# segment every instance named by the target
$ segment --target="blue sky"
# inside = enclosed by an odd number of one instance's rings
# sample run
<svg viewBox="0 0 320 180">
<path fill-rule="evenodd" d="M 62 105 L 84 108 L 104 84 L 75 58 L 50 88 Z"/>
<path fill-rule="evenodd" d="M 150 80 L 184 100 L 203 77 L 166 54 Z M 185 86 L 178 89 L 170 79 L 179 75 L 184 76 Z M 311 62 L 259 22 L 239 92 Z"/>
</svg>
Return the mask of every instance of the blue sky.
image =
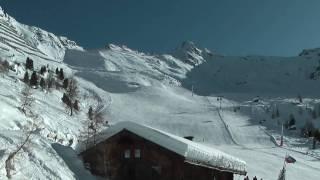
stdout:
<svg viewBox="0 0 320 180">
<path fill-rule="evenodd" d="M 228 55 L 269 55 L 292 56 L 296 55 L 304 48 L 320 47 L 320 0 L 315 0 L 0 0 L 0 5 L 11 15 L 23 23 L 40 27 L 56 34 L 66 36 L 88 49 L 104 47 L 107 43 L 124 44 L 133 49 L 158 53 L 169 52 L 179 45 L 184 40 L 194 41 L 198 46 L 207 48 Z"/>
</svg>

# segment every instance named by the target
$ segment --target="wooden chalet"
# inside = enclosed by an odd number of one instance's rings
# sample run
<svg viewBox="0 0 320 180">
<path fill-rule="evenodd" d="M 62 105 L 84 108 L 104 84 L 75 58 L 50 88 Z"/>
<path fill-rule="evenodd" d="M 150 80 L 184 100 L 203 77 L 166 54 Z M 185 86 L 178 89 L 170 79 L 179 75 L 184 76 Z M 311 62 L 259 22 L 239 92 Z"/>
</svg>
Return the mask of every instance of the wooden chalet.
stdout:
<svg viewBox="0 0 320 180">
<path fill-rule="evenodd" d="M 86 166 L 93 174 L 101 176 L 111 180 L 233 180 L 234 174 L 246 175 L 246 166 L 245 162 L 219 151 L 197 143 L 190 140 L 173 135 L 150 127 L 141 125 L 131 122 L 120 122 L 99 135 L 98 143 L 84 151 L 80 154 Z"/>
</svg>

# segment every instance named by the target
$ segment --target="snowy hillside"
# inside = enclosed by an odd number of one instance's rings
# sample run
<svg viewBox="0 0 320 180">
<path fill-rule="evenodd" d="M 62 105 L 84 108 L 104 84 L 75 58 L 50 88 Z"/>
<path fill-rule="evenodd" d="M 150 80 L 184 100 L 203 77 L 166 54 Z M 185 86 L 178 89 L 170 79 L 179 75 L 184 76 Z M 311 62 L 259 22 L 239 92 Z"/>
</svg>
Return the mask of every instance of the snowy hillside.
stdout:
<svg viewBox="0 0 320 180">
<path fill-rule="evenodd" d="M 285 58 L 279 57 L 226 57 L 198 47 L 193 42 L 184 42 L 170 54 L 158 55 L 151 55 L 133 50 L 126 47 L 109 44 L 106 49 L 84 50 L 74 42 L 37 28 L 21 24 L 0 10 L 0 55 L 2 60 L 8 60 L 13 68 L 7 73 L 0 74 L 0 179 L 6 179 L 5 161 L 8 157 L 24 139 L 34 119 L 26 116 L 19 109 L 22 102 L 22 92 L 26 85 L 23 81 L 24 73 L 27 71 L 24 64 L 29 56 L 34 62 L 35 71 L 39 71 L 41 66 L 47 66 L 48 70 L 55 71 L 56 68 L 63 68 L 66 78 L 74 76 L 79 85 L 80 111 L 71 117 L 61 99 L 65 90 L 57 88 L 50 90 L 30 89 L 35 100 L 33 106 L 34 113 L 38 115 L 37 120 L 38 126 L 27 146 L 16 155 L 11 179 L 97 179 L 87 172 L 76 155 L 79 140 L 81 140 L 83 130 L 86 126 L 88 106 L 101 104 L 105 120 L 111 125 L 121 121 L 132 121 L 153 127 L 180 136 L 194 136 L 196 141 L 221 150 L 247 162 L 248 175 L 251 177 L 255 175 L 266 180 L 275 180 L 282 166 L 284 156 L 288 153 L 297 159 L 297 163 L 288 166 L 287 175 L 288 179 L 309 179 L 316 180 L 320 175 L 320 150 L 311 150 L 311 138 L 302 137 L 300 132 L 307 122 L 312 123 L 315 128 L 320 128 L 320 100 L 318 95 L 319 83 L 317 76 L 319 62 L 318 53 L 309 53 L 296 57 Z M 278 147 L 282 123 L 287 123 L 293 115 L 295 119 L 296 130 L 285 130 L 285 143 L 283 148 Z M 48 78 L 48 73 L 40 77 Z M 55 74 L 56 81 L 62 83 Z"/>
<path fill-rule="evenodd" d="M 320 57 L 317 55 L 309 58 L 303 57 L 291 57 L 287 58 L 279 57 L 253 57 L 249 56 L 245 57 L 222 57 L 216 56 L 208 60 L 203 64 L 199 66 L 187 75 L 188 78 L 184 80 L 184 87 L 190 87 L 192 82 L 195 87 L 195 91 L 203 95 L 209 95 L 213 93 L 239 93 L 257 95 L 267 95 L 296 96 L 299 94 L 306 96 L 312 96 L 317 97 L 318 94 L 316 89 L 319 89 L 320 85 L 314 78 L 311 78 L 313 72 L 314 73 L 319 65 Z"/>
<path fill-rule="evenodd" d="M 74 49 L 83 50 L 83 48 L 79 46 L 73 41 L 69 40 L 65 37 L 59 37 L 53 34 L 36 27 L 29 26 L 22 24 L 18 22 L 12 17 L 4 13 L 0 6 L 0 50 L 2 54 L 13 58 L 18 58 L 18 60 L 20 56 L 29 56 L 33 58 L 57 61 L 59 62 L 63 59 L 64 55 L 66 49 Z"/>
</svg>

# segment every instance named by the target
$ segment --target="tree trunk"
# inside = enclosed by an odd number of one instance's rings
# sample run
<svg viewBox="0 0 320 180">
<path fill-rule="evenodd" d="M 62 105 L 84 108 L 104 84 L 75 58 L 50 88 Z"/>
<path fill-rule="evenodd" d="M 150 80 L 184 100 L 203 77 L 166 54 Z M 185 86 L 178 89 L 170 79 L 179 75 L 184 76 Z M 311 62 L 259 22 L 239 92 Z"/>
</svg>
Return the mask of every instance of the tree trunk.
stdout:
<svg viewBox="0 0 320 180">
<path fill-rule="evenodd" d="M 73 116 L 73 108 L 71 104 L 70 109 L 70 116 Z"/>
</svg>

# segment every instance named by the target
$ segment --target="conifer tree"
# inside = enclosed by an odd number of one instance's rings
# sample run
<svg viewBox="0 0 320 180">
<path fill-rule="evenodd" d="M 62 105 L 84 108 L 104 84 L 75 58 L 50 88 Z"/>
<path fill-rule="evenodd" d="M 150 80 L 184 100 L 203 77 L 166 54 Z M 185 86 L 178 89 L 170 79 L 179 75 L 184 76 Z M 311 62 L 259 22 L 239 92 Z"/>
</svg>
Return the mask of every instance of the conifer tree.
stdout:
<svg viewBox="0 0 320 180">
<path fill-rule="evenodd" d="M 33 60 L 32 60 L 28 57 L 26 61 L 26 69 L 33 70 L 34 68 L 33 64 Z"/>
<path fill-rule="evenodd" d="M 29 82 L 29 74 L 27 70 L 24 75 L 23 82 L 25 82 L 27 85 Z"/>
<path fill-rule="evenodd" d="M 46 71 L 47 73 L 47 70 L 45 66 L 42 66 L 40 70 L 40 74 L 43 75 Z"/>
<path fill-rule="evenodd" d="M 64 78 L 63 84 L 63 88 L 66 89 L 67 89 L 69 84 L 69 80 L 66 78 L 65 80 Z"/>
<path fill-rule="evenodd" d="M 89 120 L 92 120 L 93 118 L 93 110 L 92 106 L 90 106 L 88 112 L 88 116 Z"/>
<path fill-rule="evenodd" d="M 45 89 L 45 84 L 46 86 L 45 79 L 43 78 L 41 78 L 40 83 L 40 87 L 43 89 Z"/>
<path fill-rule="evenodd" d="M 30 85 L 33 86 L 38 86 L 38 77 L 36 71 L 33 71 L 33 72 L 30 79 Z"/>
<path fill-rule="evenodd" d="M 59 79 L 62 80 L 64 79 L 64 73 L 62 67 L 59 72 Z"/>
<path fill-rule="evenodd" d="M 66 93 L 64 93 L 62 98 L 62 102 L 66 104 L 66 105 L 70 104 L 70 100 Z"/>
<path fill-rule="evenodd" d="M 73 104 L 73 108 L 77 111 L 81 110 L 80 109 L 79 105 L 79 101 L 77 100 L 75 100 Z"/>
</svg>

